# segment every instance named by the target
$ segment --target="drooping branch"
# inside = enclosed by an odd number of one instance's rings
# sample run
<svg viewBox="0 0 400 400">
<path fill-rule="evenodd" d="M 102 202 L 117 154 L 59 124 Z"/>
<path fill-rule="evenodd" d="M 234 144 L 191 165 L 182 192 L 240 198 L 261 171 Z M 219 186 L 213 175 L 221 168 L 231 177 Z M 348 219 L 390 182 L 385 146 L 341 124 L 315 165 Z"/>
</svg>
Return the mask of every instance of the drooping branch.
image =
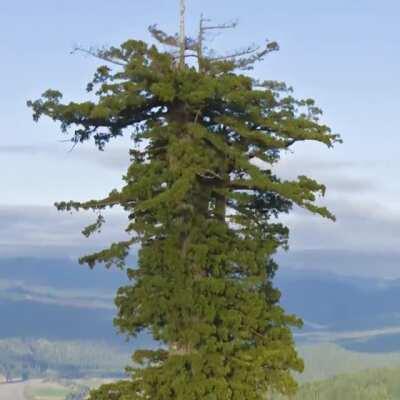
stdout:
<svg viewBox="0 0 400 400">
<path fill-rule="evenodd" d="M 279 50 L 279 45 L 275 42 L 271 42 L 267 41 L 265 48 L 261 50 L 261 46 L 255 45 L 251 45 L 246 48 L 232 53 L 224 56 L 215 57 L 211 57 L 210 60 L 215 62 L 222 61 L 232 61 L 238 69 L 247 69 L 251 68 L 251 65 L 258 61 L 262 61 L 265 56 L 270 53 Z"/>
<path fill-rule="evenodd" d="M 87 49 L 79 46 L 75 46 L 71 53 L 72 54 L 78 53 L 82 53 L 102 60 L 119 66 L 126 66 L 127 62 L 118 61 L 107 55 L 105 51 L 100 49 L 90 48 Z"/>
<path fill-rule="evenodd" d="M 107 142 L 112 138 L 121 136 L 123 131 L 126 127 L 133 126 L 149 119 L 156 118 L 159 113 L 162 113 L 160 101 L 155 97 L 151 98 L 139 97 L 136 105 L 127 104 L 120 109 L 110 109 L 107 105 L 105 100 L 101 101 L 97 104 L 92 102 L 76 103 L 72 102 L 67 104 L 61 104 L 62 94 L 56 91 L 50 90 L 43 94 L 41 99 L 34 101 L 28 101 L 28 106 L 32 108 L 34 114 L 34 118 L 37 122 L 41 116 L 46 115 L 53 119 L 62 121 L 61 127 L 63 132 L 66 134 L 71 126 L 77 126 L 70 141 L 76 143 L 83 142 L 93 137 L 98 147 L 102 149 Z M 99 132 L 103 127 L 107 131 Z"/>
<path fill-rule="evenodd" d="M 156 24 L 148 26 L 148 30 L 153 37 L 155 39 L 160 43 L 169 46 L 178 48 L 179 46 L 179 38 L 175 35 L 169 35 L 160 29 L 158 27 Z"/>
<path fill-rule="evenodd" d="M 103 263 L 107 269 L 113 266 L 122 269 L 125 267 L 125 261 L 129 253 L 131 246 L 135 244 L 137 240 L 136 238 L 129 239 L 131 240 L 112 243 L 109 247 L 105 249 L 100 251 L 80 258 L 79 261 L 80 264 L 87 264 L 90 268 L 94 268 L 97 263 Z"/>
<path fill-rule="evenodd" d="M 210 30 L 216 30 L 233 29 L 237 27 L 238 25 L 238 20 L 235 20 L 235 21 L 222 24 L 206 26 L 207 25 L 203 25 L 203 32 Z M 204 22 L 209 21 L 209 20 L 203 18 L 203 20 Z"/>
<path fill-rule="evenodd" d="M 273 51 L 279 50 L 279 45 L 275 42 L 267 41 L 266 46 L 263 48 L 257 45 L 251 45 L 244 49 L 235 51 L 227 55 L 214 57 L 210 55 L 204 58 L 204 42 L 207 31 L 214 31 L 232 29 L 236 28 L 238 25 L 238 21 L 235 21 L 222 24 L 210 25 L 206 25 L 205 22 L 209 22 L 209 20 L 204 18 L 201 14 L 198 38 L 197 42 L 198 46 L 197 50 L 197 54 L 199 61 L 199 67 L 201 70 L 202 62 L 206 59 L 211 62 L 227 61 L 231 62 L 239 69 L 251 69 L 251 65 L 258 61 L 262 60 L 264 56 Z"/>
<path fill-rule="evenodd" d="M 214 25 L 204 25 L 211 20 L 204 18 L 204 14 L 201 14 L 199 25 L 199 29 L 197 42 L 195 42 L 195 47 L 196 53 L 195 57 L 198 57 L 199 70 L 202 71 L 204 62 L 204 47 L 205 35 L 207 31 L 216 30 L 232 29 L 237 26 L 238 22 L 236 21 L 229 23 Z"/>
<path fill-rule="evenodd" d="M 169 35 L 162 30 L 158 28 L 158 25 L 154 24 L 148 27 L 148 30 L 154 39 L 163 45 L 179 49 L 180 46 L 179 41 L 179 37 L 177 34 L 173 35 Z M 187 36 L 185 39 L 185 51 L 196 51 L 198 45 L 196 40 Z M 187 55 L 185 52 L 185 58 Z"/>
<path fill-rule="evenodd" d="M 211 58 L 212 61 L 221 61 L 235 58 L 240 57 L 242 57 L 254 54 L 256 52 L 260 49 L 260 46 L 256 45 L 251 45 L 246 48 L 241 50 L 238 50 L 230 54 L 222 56 L 216 57 Z"/>
</svg>

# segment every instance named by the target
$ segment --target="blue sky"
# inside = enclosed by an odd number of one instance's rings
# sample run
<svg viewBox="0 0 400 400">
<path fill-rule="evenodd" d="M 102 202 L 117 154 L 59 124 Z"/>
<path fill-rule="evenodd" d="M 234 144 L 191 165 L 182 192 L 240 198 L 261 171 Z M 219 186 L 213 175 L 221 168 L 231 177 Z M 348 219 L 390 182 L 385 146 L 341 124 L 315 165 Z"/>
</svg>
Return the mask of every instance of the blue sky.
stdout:
<svg viewBox="0 0 400 400">
<path fill-rule="evenodd" d="M 324 121 L 343 137 L 344 143 L 331 150 L 312 144 L 297 147 L 294 154 L 286 154 L 278 172 L 283 176 L 292 177 L 306 173 L 328 184 L 328 196 L 323 200 L 336 214 L 339 222 L 331 224 L 299 211 L 288 220 L 292 233 L 292 249 L 325 249 L 397 253 L 400 234 L 400 184 L 398 178 L 399 160 L 400 26 L 400 3 L 395 1 L 341 0 L 326 2 L 307 0 L 300 2 L 284 0 L 277 2 L 261 0 L 233 1 L 188 0 L 188 30 L 194 32 L 201 11 L 218 22 L 239 18 L 240 26 L 234 31 L 217 37 L 212 44 L 222 51 L 269 39 L 278 40 L 282 50 L 268 57 L 253 73 L 261 78 L 283 80 L 293 87 L 297 96 L 314 97 L 324 111 Z M 94 245 L 80 237 L 79 230 L 87 216 L 59 215 L 50 206 L 57 200 L 84 199 L 102 196 L 118 185 L 127 163 L 128 140 L 115 141 L 104 153 L 97 153 L 89 143 L 70 152 L 57 126 L 46 119 L 35 125 L 25 104 L 27 99 L 35 99 L 47 88 L 61 89 L 67 100 L 84 99 L 86 85 L 98 62 L 82 55 L 71 55 L 70 51 L 77 43 L 86 47 L 118 44 L 129 38 L 150 39 L 146 27 L 156 22 L 167 31 L 177 31 L 177 0 L 52 1 L 46 0 L 29 1 L 15 0 L 0 3 L 0 50 L 2 55 L 0 105 L 1 126 L 0 159 L 0 182 L 3 189 L 0 201 L 0 255 L 55 252 L 61 255 L 75 254 Z M 115 222 L 103 239 L 116 238 L 121 216 L 116 213 L 110 217 Z"/>
</svg>

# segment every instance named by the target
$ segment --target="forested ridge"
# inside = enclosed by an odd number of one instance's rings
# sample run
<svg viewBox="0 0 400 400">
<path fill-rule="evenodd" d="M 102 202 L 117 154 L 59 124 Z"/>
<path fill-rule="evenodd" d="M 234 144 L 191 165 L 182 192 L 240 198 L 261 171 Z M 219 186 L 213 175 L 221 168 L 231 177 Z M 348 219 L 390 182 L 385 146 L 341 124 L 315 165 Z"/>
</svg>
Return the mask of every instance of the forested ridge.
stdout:
<svg viewBox="0 0 400 400">
<path fill-rule="evenodd" d="M 24 378 L 25 379 L 32 378 L 55 377 L 75 379 L 86 377 L 102 377 L 123 376 L 123 369 L 131 363 L 129 353 L 120 348 L 111 346 L 110 344 L 85 341 L 75 342 L 39 340 L 3 339 L 0 343 L 0 374 L 8 380 Z"/>
</svg>

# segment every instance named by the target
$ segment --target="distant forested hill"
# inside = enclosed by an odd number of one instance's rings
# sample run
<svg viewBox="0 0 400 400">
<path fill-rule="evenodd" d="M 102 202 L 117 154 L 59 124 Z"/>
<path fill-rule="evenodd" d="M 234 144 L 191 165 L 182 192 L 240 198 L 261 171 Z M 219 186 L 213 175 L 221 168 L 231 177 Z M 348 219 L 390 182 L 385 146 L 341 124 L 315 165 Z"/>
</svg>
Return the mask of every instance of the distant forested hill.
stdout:
<svg viewBox="0 0 400 400">
<path fill-rule="evenodd" d="M 390 324 L 400 322 L 400 281 L 386 281 L 378 279 L 342 276 L 327 272 L 300 270 L 285 268 L 278 271 L 276 283 L 282 292 L 282 303 L 288 311 L 301 315 L 304 320 L 309 323 L 306 327 L 313 324 L 335 330 L 366 329 L 380 327 L 385 323 Z"/>
<path fill-rule="evenodd" d="M 21 258 L 17 259 L 0 259 L 0 363 L 10 357 L 14 360 L 18 351 L 22 351 L 20 360 L 15 365 L 21 370 L 29 354 L 31 343 L 49 343 L 48 347 L 41 347 L 41 353 L 35 353 L 41 364 L 47 365 L 46 357 L 59 347 L 61 360 L 55 368 L 65 372 L 83 371 L 77 368 L 91 354 L 82 352 L 82 359 L 77 361 L 80 346 L 103 353 L 108 358 L 106 350 L 110 344 L 116 356 L 112 361 L 117 371 L 121 359 L 128 358 L 133 348 L 150 343 L 150 338 L 144 335 L 128 343 L 117 334 L 112 322 L 115 312 L 113 301 L 115 290 L 126 282 L 125 273 L 115 269 L 107 270 L 100 267 L 90 270 L 69 259 L 54 259 Z M 301 380 L 323 379 L 341 373 L 381 367 L 400 367 L 400 281 L 388 281 L 376 279 L 340 276 L 329 272 L 291 268 L 286 265 L 277 273 L 276 284 L 282 291 L 282 303 L 287 310 L 303 317 L 305 324 L 304 329 L 295 335 L 306 363 L 306 371 Z M 96 373 L 107 367 L 100 363 Z M 14 346 L 17 353 L 8 351 Z M 362 352 L 346 351 L 345 348 Z M 373 351 L 377 354 L 365 354 Z"/>
<path fill-rule="evenodd" d="M 62 305 L 49 304 L 38 302 L 34 302 L 27 300 L 0 300 L 0 313 L 1 317 L 0 338 L 45 338 L 57 340 L 71 340 L 75 339 L 88 340 L 108 340 L 122 343 L 122 338 L 118 339 L 112 324 L 114 313 L 113 309 L 100 309 Z"/>
<path fill-rule="evenodd" d="M 125 338 L 118 336 L 112 322 L 115 315 L 113 300 L 117 288 L 127 282 L 124 272 L 116 269 L 110 270 L 100 267 L 91 270 L 86 267 L 80 266 L 76 261 L 65 259 L 14 258 L 16 259 L 0 259 L 0 314 L 1 318 L 0 333 L 0 339 L 9 338 L 34 339 L 43 338 L 53 340 L 85 340 L 110 341 L 116 344 L 124 345 Z"/>
<path fill-rule="evenodd" d="M 112 322 L 115 312 L 113 305 L 113 300 L 116 289 L 126 283 L 125 272 L 115 269 L 107 270 L 100 266 L 91 270 L 71 259 L 48 259 L 28 258 L 0 259 L 0 311 L 2 319 L 0 338 L 16 337 L 23 338 L 47 338 L 53 340 L 72 340 L 79 339 L 110 340 L 122 343 L 123 339 L 116 335 Z M 295 334 L 299 343 L 313 343 L 323 341 L 332 341 L 350 349 L 362 351 L 400 351 L 400 284 L 398 280 L 387 280 L 336 275 L 330 272 L 313 269 L 299 268 L 291 268 L 286 259 L 276 278 L 276 285 L 282 290 L 282 303 L 287 310 L 302 317 L 305 323 L 303 330 Z M 135 266 L 135 259 L 130 259 L 130 265 Z M 290 262 L 295 263 L 297 259 L 293 256 Z"/>
<path fill-rule="evenodd" d="M 327 272 L 282 268 L 277 275 L 276 283 L 282 292 L 282 304 L 287 311 L 301 316 L 304 321 L 304 327 L 297 337 L 300 342 L 330 341 L 334 341 L 350 349 L 369 352 L 394 351 L 400 351 L 400 281 L 344 276 L 337 275 Z"/>
<path fill-rule="evenodd" d="M 109 291 L 114 291 L 122 284 L 126 282 L 125 272 L 115 269 L 108 270 L 100 266 L 91 270 L 86 266 L 79 265 L 76 260 L 65 258 L 54 259 L 44 258 L 34 258 L 22 257 L 20 258 L 0 258 L 0 279 L 24 282 L 36 286 L 44 286 L 61 289 L 99 289 Z M 132 265 L 135 265 L 135 259 L 132 259 Z"/>
<path fill-rule="evenodd" d="M 33 377 L 56 376 L 65 378 L 96 377 L 102 377 L 121 376 L 126 366 L 132 365 L 128 351 L 123 351 L 118 347 L 114 347 L 104 343 L 87 341 L 60 341 L 7 339 L 0 341 L 0 375 L 13 379 L 23 376 Z"/>
</svg>

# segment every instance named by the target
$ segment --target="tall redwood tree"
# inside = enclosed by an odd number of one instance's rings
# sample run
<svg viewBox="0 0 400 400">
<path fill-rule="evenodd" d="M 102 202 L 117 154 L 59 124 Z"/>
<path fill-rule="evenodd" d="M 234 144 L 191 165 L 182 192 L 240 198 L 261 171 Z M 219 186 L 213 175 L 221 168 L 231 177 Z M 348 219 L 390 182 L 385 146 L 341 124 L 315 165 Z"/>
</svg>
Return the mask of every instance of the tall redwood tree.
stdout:
<svg viewBox="0 0 400 400">
<path fill-rule="evenodd" d="M 135 368 L 130 369 L 131 379 L 102 387 L 91 394 L 91 399 L 102 400 L 148 399 L 153 400 L 261 400 L 269 390 L 291 395 L 297 388 L 291 372 L 303 370 L 303 364 L 295 350 L 291 329 L 302 324 L 297 317 L 286 314 L 279 304 L 280 293 L 272 284 L 277 267 L 272 257 L 280 247 L 287 247 L 288 229 L 278 221 L 279 215 L 290 211 L 295 204 L 323 217 L 334 218 L 326 209 L 315 204 L 316 198 L 325 192 L 324 186 L 303 175 L 293 181 L 282 180 L 273 172 L 282 152 L 302 141 L 316 141 L 330 147 L 340 139 L 318 120 L 320 111 L 311 99 L 297 100 L 285 84 L 273 81 L 257 82 L 242 72 L 279 46 L 269 41 L 264 49 L 249 48 L 224 57 L 207 56 L 203 43 L 207 30 L 231 26 L 208 27 L 202 18 L 198 39 L 185 38 L 183 57 L 181 35 L 169 36 L 154 26 L 149 29 L 155 38 L 174 51 L 162 51 L 141 41 L 130 40 L 119 46 L 94 53 L 107 64 L 99 67 L 87 90 L 96 94 L 97 101 L 63 103 L 60 91 L 48 90 L 39 101 L 29 102 L 36 120 L 45 115 L 61 123 L 62 132 L 70 134 L 74 144 L 92 139 L 101 151 L 110 139 L 132 134 L 131 165 L 123 178 L 124 186 L 98 201 L 57 203 L 59 210 L 94 210 L 100 215 L 95 223 L 84 230 L 85 236 L 98 231 L 105 221 L 101 211 L 114 206 L 122 206 L 130 219 L 125 231 L 130 235 L 130 240 L 111 244 L 109 248 L 80 259 L 91 267 L 98 263 L 125 268 L 125 260 L 133 244 L 140 244 L 137 267 L 127 269 L 131 284 L 120 288 L 116 297 L 118 313 L 115 323 L 121 332 L 133 336 L 144 330 L 149 331 L 157 341 L 165 344 L 158 349 L 145 349 L 134 352 Z"/>
</svg>

